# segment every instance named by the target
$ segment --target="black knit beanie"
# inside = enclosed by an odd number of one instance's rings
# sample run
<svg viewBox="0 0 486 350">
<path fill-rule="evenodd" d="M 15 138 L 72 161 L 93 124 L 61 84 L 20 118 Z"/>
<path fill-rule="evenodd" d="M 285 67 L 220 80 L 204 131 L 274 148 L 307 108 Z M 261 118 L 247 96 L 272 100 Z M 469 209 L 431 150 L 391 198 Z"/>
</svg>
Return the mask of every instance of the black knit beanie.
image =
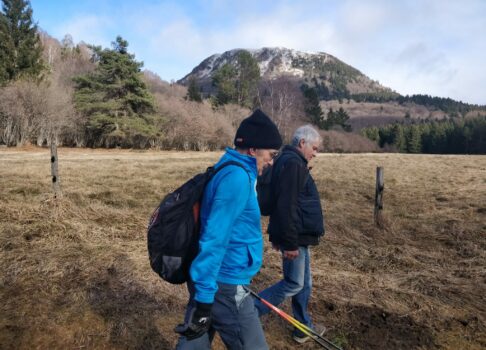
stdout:
<svg viewBox="0 0 486 350">
<path fill-rule="evenodd" d="M 274 149 L 279 149 L 282 144 L 282 139 L 277 127 L 266 114 L 259 109 L 256 109 L 251 115 L 242 121 L 235 135 L 234 144 L 236 147 L 245 148 Z"/>
</svg>

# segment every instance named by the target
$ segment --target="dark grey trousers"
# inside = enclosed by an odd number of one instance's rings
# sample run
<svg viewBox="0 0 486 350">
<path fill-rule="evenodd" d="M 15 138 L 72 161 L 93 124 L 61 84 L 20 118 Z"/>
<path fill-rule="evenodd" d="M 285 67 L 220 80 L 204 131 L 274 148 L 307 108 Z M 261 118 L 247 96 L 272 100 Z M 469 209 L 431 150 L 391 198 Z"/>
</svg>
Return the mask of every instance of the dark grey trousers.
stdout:
<svg viewBox="0 0 486 350">
<path fill-rule="evenodd" d="M 210 331 L 206 334 L 199 338 L 189 341 L 184 337 L 180 336 L 176 349 L 181 350 L 189 350 L 210 349 L 212 340 L 216 331 L 217 331 L 227 348 L 233 350 L 263 350 L 268 348 L 263 331 L 253 299 L 248 292 L 244 290 L 243 286 L 219 283 L 211 313 L 212 323 Z M 194 287 L 192 283 L 188 283 L 188 289 L 190 294 L 190 298 L 187 307 L 184 321 L 187 322 L 192 309 L 195 305 L 194 298 Z"/>
</svg>

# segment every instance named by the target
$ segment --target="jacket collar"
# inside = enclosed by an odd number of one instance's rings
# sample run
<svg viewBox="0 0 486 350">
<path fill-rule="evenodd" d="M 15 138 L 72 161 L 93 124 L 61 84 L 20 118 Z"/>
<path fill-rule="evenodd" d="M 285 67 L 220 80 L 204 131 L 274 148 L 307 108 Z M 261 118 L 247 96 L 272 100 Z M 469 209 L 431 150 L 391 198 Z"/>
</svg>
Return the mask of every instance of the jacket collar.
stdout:
<svg viewBox="0 0 486 350">
<path fill-rule="evenodd" d="M 255 176 L 259 173 L 258 172 L 256 158 L 240 153 L 234 149 L 227 147 L 225 150 L 226 152 L 220 160 L 219 159 L 218 165 L 231 160 L 236 161 L 240 163 L 251 173 Z"/>
<path fill-rule="evenodd" d="M 303 155 L 300 150 L 296 147 L 291 145 L 285 145 L 282 151 L 282 153 L 287 152 L 295 153 L 297 155 L 305 162 L 306 165 L 308 162 L 308 161 Z"/>
</svg>

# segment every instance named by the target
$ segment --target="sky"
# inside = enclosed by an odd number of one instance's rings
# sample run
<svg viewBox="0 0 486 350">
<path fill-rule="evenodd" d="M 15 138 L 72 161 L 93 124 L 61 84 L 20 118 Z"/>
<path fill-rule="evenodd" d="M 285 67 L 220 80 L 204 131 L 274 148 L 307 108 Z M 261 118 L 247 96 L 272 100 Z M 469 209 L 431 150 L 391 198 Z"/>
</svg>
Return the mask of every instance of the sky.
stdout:
<svg viewBox="0 0 486 350">
<path fill-rule="evenodd" d="M 181 79 L 208 56 L 236 48 L 255 49 L 266 47 L 283 47 L 308 52 L 326 52 L 353 66 L 372 79 L 402 94 L 425 94 L 456 99 L 464 102 L 486 105 L 486 0 L 302 0 L 298 1 L 272 0 L 184 0 L 176 1 L 154 0 L 83 0 L 77 1 L 31 0 L 34 19 L 40 28 L 60 40 L 67 34 L 71 35 L 75 43 L 82 42 L 109 47 L 118 34 L 129 42 L 128 50 L 151 71 L 168 81 Z"/>
</svg>

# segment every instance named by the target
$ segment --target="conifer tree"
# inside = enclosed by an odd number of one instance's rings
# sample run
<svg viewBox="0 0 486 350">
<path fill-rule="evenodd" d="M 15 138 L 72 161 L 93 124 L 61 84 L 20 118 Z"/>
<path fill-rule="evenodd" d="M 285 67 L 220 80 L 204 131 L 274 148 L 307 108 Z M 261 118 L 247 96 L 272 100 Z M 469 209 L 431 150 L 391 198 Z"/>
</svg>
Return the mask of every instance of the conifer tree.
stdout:
<svg viewBox="0 0 486 350">
<path fill-rule="evenodd" d="M 325 129 L 328 130 L 338 123 L 338 119 L 337 112 L 334 112 L 332 108 L 330 108 L 327 114 L 325 122 Z"/>
<path fill-rule="evenodd" d="M 336 114 L 336 120 L 335 124 L 337 124 L 341 126 L 345 131 L 351 131 L 351 126 L 349 123 L 349 116 L 346 112 L 342 107 L 340 107 Z"/>
<path fill-rule="evenodd" d="M 407 146 L 405 136 L 404 134 L 402 125 L 401 125 L 397 123 L 393 125 L 391 132 L 392 143 L 395 147 L 398 152 L 406 152 L 407 150 Z"/>
<path fill-rule="evenodd" d="M 24 76 L 35 78 L 40 78 L 42 73 L 45 68 L 42 58 L 42 48 L 39 36 L 37 32 L 37 26 L 33 21 L 32 16 L 33 12 L 29 1 L 25 0 L 2 0 L 2 8 L 0 14 L 0 83 L 4 83 L 18 78 Z"/>
<path fill-rule="evenodd" d="M 444 123 L 433 122 L 430 133 L 430 145 L 431 153 L 443 153 L 445 150 L 446 139 L 446 135 L 444 125 Z"/>
<path fill-rule="evenodd" d="M 379 129 L 376 127 L 369 127 L 361 130 L 361 134 L 369 139 L 378 143 L 379 144 L 380 144 L 380 140 Z"/>
<path fill-rule="evenodd" d="M 257 94 L 258 83 L 260 80 L 260 70 L 257 62 L 249 52 L 243 49 L 238 55 L 238 61 L 237 70 L 238 74 L 237 85 L 237 90 L 238 96 L 237 101 L 241 106 L 251 107 Z"/>
<path fill-rule="evenodd" d="M 136 61 L 133 54 L 127 53 L 128 42 L 119 36 L 112 44 L 113 49 L 106 49 L 91 46 L 94 58 L 98 63 L 95 71 L 75 78 L 76 85 L 75 98 L 76 106 L 87 118 L 87 130 L 91 145 L 97 146 L 101 145 L 110 146 L 121 144 L 131 145 L 127 139 L 152 137 L 156 132 L 151 117 L 154 111 L 154 104 L 153 99 L 141 77 L 140 69 L 144 63 Z"/>
<path fill-rule="evenodd" d="M 421 143 L 421 134 L 420 129 L 418 125 L 411 125 L 409 128 L 407 138 L 407 151 L 410 153 L 421 153 L 422 146 Z"/>
<path fill-rule="evenodd" d="M 260 72 L 257 61 L 253 57 L 248 51 L 241 50 L 238 55 L 236 65 L 228 63 L 224 64 L 215 74 L 213 78 L 213 84 L 218 90 L 216 98 L 218 104 L 235 103 L 247 107 L 252 107 L 257 93 L 258 84 L 260 80 Z"/>
<path fill-rule="evenodd" d="M 226 63 L 218 69 L 213 78 L 213 84 L 217 89 L 217 93 L 216 97 L 217 103 L 221 105 L 236 101 L 236 96 L 237 96 L 235 83 L 237 75 L 237 72 L 235 67 L 228 63 Z"/>
<path fill-rule="evenodd" d="M 324 117 L 324 114 L 320 105 L 317 93 L 315 89 L 306 85 L 303 88 L 303 94 L 305 98 L 304 107 L 305 112 L 312 122 L 316 125 L 321 129 L 328 129 L 328 126 Z M 328 116 L 329 119 L 329 113 Z"/>
<path fill-rule="evenodd" d="M 342 127 L 346 131 L 351 131 L 351 126 L 349 123 L 349 116 L 341 106 L 335 113 L 331 107 L 329 110 L 326 118 L 321 123 L 321 128 L 328 130 L 334 126 L 338 126 Z"/>
<path fill-rule="evenodd" d="M 189 79 L 188 91 L 187 92 L 186 99 L 190 100 L 191 101 L 202 102 L 201 92 L 200 94 L 199 88 L 196 82 L 196 80 L 192 75 Z"/>
</svg>

